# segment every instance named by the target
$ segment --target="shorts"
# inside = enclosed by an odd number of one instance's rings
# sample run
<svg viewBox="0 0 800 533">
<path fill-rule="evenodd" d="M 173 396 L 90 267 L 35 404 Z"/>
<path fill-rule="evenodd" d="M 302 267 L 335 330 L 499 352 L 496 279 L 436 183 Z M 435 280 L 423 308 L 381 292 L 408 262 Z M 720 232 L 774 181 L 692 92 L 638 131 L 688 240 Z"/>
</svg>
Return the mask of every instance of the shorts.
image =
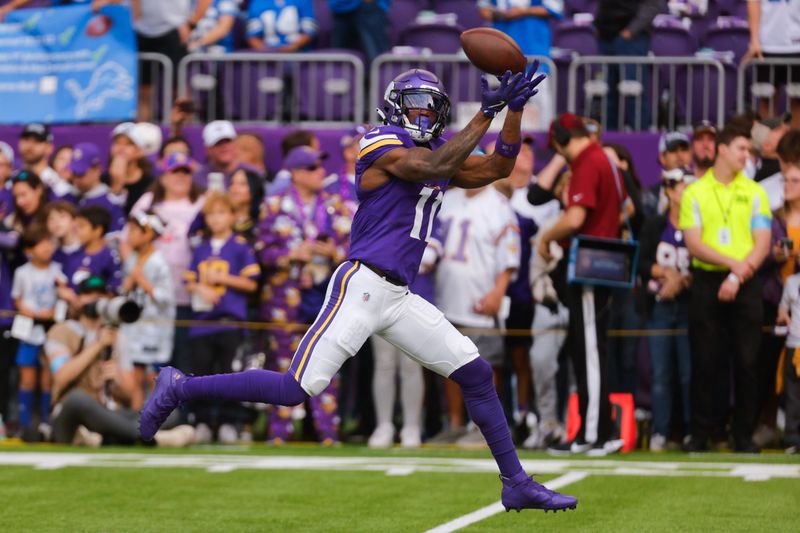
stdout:
<svg viewBox="0 0 800 533">
<path fill-rule="evenodd" d="M 393 284 L 366 267 L 359 261 L 346 261 L 337 268 L 329 283 L 322 309 L 300 343 L 288 371 L 308 394 L 316 395 L 322 392 L 347 359 L 354 356 L 371 335 L 376 334 L 403 351 L 421 365 L 445 377 L 479 356 L 477 346 L 447 321 L 441 311 L 421 297 L 410 292 L 407 287 Z"/>
<path fill-rule="evenodd" d="M 475 344 L 481 357 L 489 363 L 493 367 L 498 368 L 503 366 L 505 355 L 504 337 L 499 334 L 495 335 L 472 335 L 468 336 Z"/>
<path fill-rule="evenodd" d="M 162 35 L 152 37 L 137 33 L 136 36 L 139 53 L 145 52 L 158 53 L 167 56 L 172 62 L 173 68 L 173 72 L 177 74 L 178 66 L 182 58 L 186 56 L 188 52 L 185 46 L 181 41 L 179 32 L 176 28 Z M 139 72 L 139 78 L 140 84 L 148 86 L 153 84 L 153 70 L 149 67 L 143 67 L 140 63 Z M 172 79 L 170 83 L 174 84 L 176 80 Z"/>
<path fill-rule="evenodd" d="M 797 65 L 791 66 L 784 64 L 778 65 L 761 65 L 756 67 L 756 78 L 758 82 L 765 83 L 770 83 L 777 87 L 786 85 L 789 82 L 796 84 L 800 84 L 800 66 Z M 800 58 L 800 54 L 796 53 L 781 54 L 777 53 L 764 53 L 764 58 L 787 59 L 796 59 Z"/>
<path fill-rule="evenodd" d="M 16 356 L 16 363 L 18 367 L 29 367 L 40 368 L 41 366 L 39 356 L 41 350 L 41 346 L 31 344 L 21 341 L 19 344 Z"/>
<path fill-rule="evenodd" d="M 510 307 L 508 319 L 506 319 L 505 326 L 507 330 L 525 330 L 530 332 L 533 323 L 534 315 L 534 303 L 524 304 L 512 303 Z M 510 350 L 516 347 L 521 346 L 527 349 L 532 345 L 532 339 L 530 336 L 510 335 L 504 338 L 506 350 Z"/>
</svg>

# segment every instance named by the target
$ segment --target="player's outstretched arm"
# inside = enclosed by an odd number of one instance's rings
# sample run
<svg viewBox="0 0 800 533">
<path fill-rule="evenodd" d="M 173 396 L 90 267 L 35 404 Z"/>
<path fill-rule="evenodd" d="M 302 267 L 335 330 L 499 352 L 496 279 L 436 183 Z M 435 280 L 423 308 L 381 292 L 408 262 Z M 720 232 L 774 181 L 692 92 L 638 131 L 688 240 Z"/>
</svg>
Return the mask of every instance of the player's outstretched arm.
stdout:
<svg viewBox="0 0 800 533">
<path fill-rule="evenodd" d="M 372 165 L 371 169 L 382 170 L 404 180 L 422 182 L 434 179 L 445 179 L 453 177 L 459 170 L 486 133 L 493 117 L 511 101 L 530 90 L 531 81 L 522 74 L 512 75 L 509 70 L 500 80 L 500 86 L 495 89 L 489 89 L 488 84 L 484 78 L 481 109 L 463 130 L 450 139 L 440 148 L 434 151 L 423 148 L 395 149 L 383 155 Z"/>
<path fill-rule="evenodd" d="M 538 92 L 536 88 L 546 75 L 534 76 L 538 67 L 537 61 L 530 68 L 524 89 L 508 102 L 508 112 L 501 132 L 497 138 L 494 154 L 488 155 L 472 155 L 467 158 L 462 166 L 453 178 L 452 185 L 464 188 L 477 188 L 487 185 L 496 180 L 507 177 L 512 171 L 521 146 L 521 125 L 522 111 L 528 100 Z"/>
</svg>

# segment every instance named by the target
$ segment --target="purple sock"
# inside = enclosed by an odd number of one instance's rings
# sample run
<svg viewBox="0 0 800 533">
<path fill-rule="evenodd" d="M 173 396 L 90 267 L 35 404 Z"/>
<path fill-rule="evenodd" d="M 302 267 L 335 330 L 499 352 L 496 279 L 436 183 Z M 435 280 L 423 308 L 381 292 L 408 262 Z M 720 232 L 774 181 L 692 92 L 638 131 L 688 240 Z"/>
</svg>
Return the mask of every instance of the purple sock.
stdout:
<svg viewBox="0 0 800 533">
<path fill-rule="evenodd" d="M 272 371 L 255 369 L 242 372 L 207 376 L 188 376 L 178 389 L 178 398 L 183 402 L 197 400 L 216 399 L 258 402 L 277 405 L 292 406 L 302 403 L 309 397 L 296 380 L 288 373 L 280 373 Z"/>
<path fill-rule="evenodd" d="M 480 429 L 498 465 L 501 475 L 508 478 L 512 477 L 523 470 L 517 455 L 503 409 L 494 387 L 492 367 L 480 357 L 458 369 L 448 377 L 460 385 L 470 418 Z"/>
</svg>

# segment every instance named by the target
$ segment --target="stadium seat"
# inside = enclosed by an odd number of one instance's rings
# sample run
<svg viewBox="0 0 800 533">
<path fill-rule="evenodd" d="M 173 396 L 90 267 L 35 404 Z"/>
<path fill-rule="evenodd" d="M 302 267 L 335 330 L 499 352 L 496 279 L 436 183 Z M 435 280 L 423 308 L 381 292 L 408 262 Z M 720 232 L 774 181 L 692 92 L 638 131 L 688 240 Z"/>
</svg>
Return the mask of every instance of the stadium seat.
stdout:
<svg viewBox="0 0 800 533">
<path fill-rule="evenodd" d="M 287 90 L 290 78 L 288 68 L 285 63 L 272 63 L 268 62 L 248 63 L 237 62 L 224 68 L 218 79 L 222 86 L 224 110 L 225 117 L 235 120 L 248 121 L 261 120 L 276 121 L 281 118 L 284 95 Z M 254 56 L 259 53 L 253 52 Z"/>
<path fill-rule="evenodd" d="M 486 22 L 480 15 L 476 0 L 434 0 L 434 9 L 436 13 L 456 13 L 458 24 L 465 29 L 483 26 Z"/>
<path fill-rule="evenodd" d="M 303 62 L 297 64 L 296 76 L 293 83 L 294 103 L 300 120 L 317 121 L 355 121 L 356 110 L 355 105 L 354 90 L 357 82 L 355 70 L 351 64 L 347 62 L 328 63 L 324 64 Z M 365 64 L 366 60 L 363 54 L 350 50 L 327 49 L 316 51 L 322 53 L 327 52 L 346 53 Z"/>
<path fill-rule="evenodd" d="M 654 21 L 651 43 L 651 51 L 657 56 L 692 56 L 695 52 L 697 47 L 697 43 L 691 34 L 683 25 L 679 19 L 666 15 L 658 15 Z"/>
<path fill-rule="evenodd" d="M 571 50 L 581 55 L 597 55 L 598 51 L 597 46 L 597 39 L 594 33 L 592 26 L 588 24 L 579 23 L 569 20 L 564 20 L 555 26 L 553 38 L 553 47 Z"/>
<path fill-rule="evenodd" d="M 435 23 L 431 24 L 422 24 L 414 23 L 407 27 L 401 32 L 400 39 L 400 45 L 411 46 L 430 49 L 433 53 L 452 54 L 458 53 L 461 49 L 460 42 L 460 36 L 463 31 L 462 26 Z"/>
<path fill-rule="evenodd" d="M 747 21 L 731 17 L 719 17 L 716 22 L 709 27 L 702 42 L 703 46 L 716 51 L 732 51 L 734 54 L 734 62 L 739 63 L 742 57 L 748 50 L 750 37 Z"/>
<path fill-rule="evenodd" d="M 390 43 L 392 46 L 400 44 L 399 40 L 401 32 L 415 21 L 418 13 L 424 9 L 428 9 L 428 4 L 427 0 L 392 0 L 388 14 L 389 22 L 389 28 L 388 30 Z"/>
<path fill-rule="evenodd" d="M 708 0 L 707 7 L 707 11 L 705 15 L 700 15 L 690 16 L 691 24 L 689 30 L 697 43 L 702 43 L 702 42 L 707 30 L 714 22 L 720 14 L 720 5 L 717 0 Z"/>
<path fill-rule="evenodd" d="M 717 0 L 720 7 L 720 14 L 736 17 L 746 20 L 748 19 L 747 10 L 747 0 Z"/>
<path fill-rule="evenodd" d="M 571 16 L 576 13 L 596 13 L 597 9 L 598 0 L 568 0 L 564 2 L 564 7 L 565 15 Z"/>
</svg>

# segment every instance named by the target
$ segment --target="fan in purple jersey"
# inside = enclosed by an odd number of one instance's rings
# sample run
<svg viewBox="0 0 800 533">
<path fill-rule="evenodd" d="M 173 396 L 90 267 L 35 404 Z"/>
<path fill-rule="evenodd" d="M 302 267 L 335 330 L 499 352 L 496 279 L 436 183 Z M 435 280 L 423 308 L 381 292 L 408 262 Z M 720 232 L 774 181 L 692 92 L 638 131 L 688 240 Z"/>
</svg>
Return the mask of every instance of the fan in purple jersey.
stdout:
<svg viewBox="0 0 800 533">
<path fill-rule="evenodd" d="M 109 232 L 120 232 L 126 223 L 126 216 L 123 209 L 124 199 L 111 193 L 109 187 L 101 181 L 102 169 L 101 153 L 98 147 L 91 143 L 79 143 L 74 147 L 70 167 L 73 177 L 74 191 L 64 198 L 71 201 L 80 208 L 91 206 L 98 206 L 108 211 L 110 218 Z"/>
<path fill-rule="evenodd" d="M 501 473 L 504 508 L 557 510 L 577 507 L 577 499 L 553 492 L 529 478 L 519 462 L 499 398 L 494 389 L 492 368 L 481 358 L 473 342 L 458 332 L 433 305 L 407 290 L 415 278 L 443 195 L 449 185 L 476 189 L 510 174 L 520 149 L 522 109 L 545 76 L 536 76 L 537 63 L 525 74 L 505 73 L 494 88 L 483 78 L 481 108 L 463 130 L 444 142 L 440 137 L 447 121 L 450 103 L 442 84 L 433 73 L 418 69 L 405 72 L 392 81 L 385 92 L 384 125 L 365 134 L 360 143 L 359 160 L 356 167 L 356 191 L 360 203 L 353 222 L 349 258 L 336 270 L 329 285 L 325 305 L 300 343 L 287 373 L 255 370 L 229 375 L 189 377 L 168 366 L 159 375 L 157 387 L 142 413 L 139 427 L 143 438 L 150 439 L 172 410 L 184 401 L 217 398 L 294 406 L 324 391 L 346 360 L 355 355 L 370 336 L 376 333 L 434 371 L 455 381 L 461 388 L 470 417 L 481 430 Z M 509 107 L 493 155 L 472 154 L 497 113 Z"/>
<path fill-rule="evenodd" d="M 104 238 L 110 224 L 110 217 L 107 210 L 98 206 L 90 206 L 80 210 L 76 219 L 76 226 L 79 241 L 82 247 L 78 265 L 70 280 L 70 287 L 74 289 L 84 280 L 91 276 L 97 276 L 104 280 L 109 290 L 116 291 L 121 282 L 121 262 L 117 252 L 108 247 Z"/>
<path fill-rule="evenodd" d="M 321 164 L 321 154 L 307 146 L 293 148 L 287 155 L 284 165 L 291 171 L 292 181 L 288 191 L 267 198 L 259 227 L 256 248 L 265 271 L 265 276 L 260 313 L 262 320 L 275 323 L 303 323 L 301 313 L 313 286 L 318 286 L 329 278 L 332 271 L 345 257 L 352 216 L 342 203 L 339 196 L 329 194 L 321 190 L 325 171 Z M 334 379 L 322 394 L 310 400 L 314 419 L 321 441 L 331 443 L 338 441 L 338 380 Z M 302 332 L 288 328 L 272 330 L 269 368 L 285 373 L 302 338 Z M 291 407 L 276 407 L 270 419 L 270 438 L 272 442 L 285 442 L 293 432 L 292 411 Z"/>
</svg>

